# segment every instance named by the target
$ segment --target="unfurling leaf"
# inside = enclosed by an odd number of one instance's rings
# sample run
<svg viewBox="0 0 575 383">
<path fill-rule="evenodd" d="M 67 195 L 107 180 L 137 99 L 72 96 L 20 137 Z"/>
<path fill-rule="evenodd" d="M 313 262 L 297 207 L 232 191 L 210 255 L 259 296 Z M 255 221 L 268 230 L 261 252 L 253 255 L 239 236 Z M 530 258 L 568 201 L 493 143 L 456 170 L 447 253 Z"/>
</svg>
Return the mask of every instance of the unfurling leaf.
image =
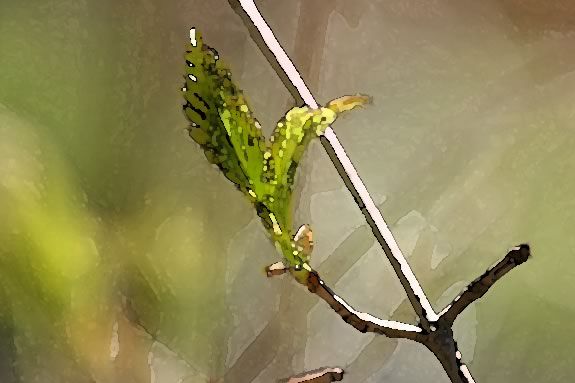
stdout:
<svg viewBox="0 0 575 383">
<path fill-rule="evenodd" d="M 291 199 L 297 168 L 305 150 L 313 138 L 322 135 L 330 124 L 334 122 L 339 114 L 369 102 L 369 97 L 359 95 L 357 96 L 345 96 L 329 102 L 327 107 L 322 107 L 318 109 L 312 109 L 308 107 L 297 107 L 290 110 L 277 124 L 267 151 L 264 155 L 265 159 L 264 176 L 265 180 L 272 185 L 274 197 L 274 211 L 281 227 L 292 227 L 291 217 Z"/>
<path fill-rule="evenodd" d="M 361 106 L 372 103 L 372 99 L 370 96 L 360 95 L 356 95 L 354 96 L 345 96 L 332 100 L 325 106 L 338 114 L 347 111 L 351 110 L 357 106 Z"/>
</svg>

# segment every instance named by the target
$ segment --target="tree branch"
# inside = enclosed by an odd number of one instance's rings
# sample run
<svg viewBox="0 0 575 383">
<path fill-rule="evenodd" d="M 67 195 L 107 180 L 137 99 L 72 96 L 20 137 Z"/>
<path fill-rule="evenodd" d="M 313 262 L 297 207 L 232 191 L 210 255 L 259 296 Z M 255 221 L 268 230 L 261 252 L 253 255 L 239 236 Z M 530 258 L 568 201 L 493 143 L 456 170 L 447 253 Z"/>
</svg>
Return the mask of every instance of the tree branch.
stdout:
<svg viewBox="0 0 575 383">
<path fill-rule="evenodd" d="M 330 383 L 336 381 L 341 381 L 343 378 L 344 370 L 340 368 L 319 368 L 321 369 L 314 370 L 285 379 L 280 380 L 278 383 L 302 383 L 306 382 L 321 383 Z"/>
<path fill-rule="evenodd" d="M 413 340 L 421 342 L 423 330 L 420 327 L 400 322 L 381 319 L 367 313 L 357 311 L 344 300 L 333 292 L 324 282 L 316 271 L 310 271 L 306 283 L 308 290 L 327 302 L 330 306 L 344 321 L 363 333 L 370 332 L 386 336 L 390 338 L 401 338 Z M 266 268 L 268 277 L 284 274 L 288 270 L 284 267 L 281 272 L 270 272 L 270 266 Z M 273 269 L 279 270 L 278 266 Z"/>
<path fill-rule="evenodd" d="M 453 383 L 473 383 L 474 381 L 467 367 L 462 361 L 453 336 L 452 324 L 456 317 L 470 304 L 485 294 L 492 285 L 515 266 L 526 261 L 530 254 L 528 245 L 522 245 L 511 250 L 503 260 L 470 285 L 455 301 L 438 315 L 433 309 L 421 286 L 402 253 L 386 223 L 334 132 L 329 126 L 320 140 L 342 179 L 366 218 L 367 222 L 384 251 L 401 283 L 414 310 L 420 319 L 421 327 L 398 322 L 382 320 L 366 313 L 358 312 L 328 288 L 315 271 L 310 271 L 306 283 L 309 291 L 319 296 L 347 323 L 362 332 L 372 332 L 392 338 L 402 338 L 414 340 L 427 346 L 439 360 Z M 269 26 L 263 18 L 253 0 L 227 0 L 246 25 L 252 38 L 295 99 L 299 102 L 300 98 L 311 108 L 319 108 L 317 103 L 295 67 L 277 40 Z M 287 271 L 285 266 L 277 264 L 267 270 L 268 276 L 280 275 Z"/>
<path fill-rule="evenodd" d="M 435 322 L 438 317 L 401 251 L 380 212 L 377 208 L 356 170 L 331 127 L 328 127 L 321 139 L 322 143 L 335 167 L 360 208 L 391 264 L 403 287 L 415 311 L 419 315 L 422 328 L 429 330 L 430 326 L 429 322 Z M 257 8 L 253 0 L 227 0 L 244 22 L 256 44 L 269 61 L 273 59 L 274 64 L 272 66 L 293 95 L 294 87 L 305 103 L 312 108 L 318 108 L 318 104 L 302 79 L 299 73 L 283 49 Z M 289 80 L 289 85 L 285 80 L 286 75 Z"/>
<path fill-rule="evenodd" d="M 517 266 L 527 261 L 530 256 L 530 248 L 526 243 L 522 245 L 512 248 L 504 258 L 493 267 L 469 284 L 465 290 L 449 305 L 440 313 L 440 320 L 445 321 L 451 325 L 460 313 L 464 311 L 468 306 L 478 299 L 485 295 L 490 288 L 507 273 Z"/>
</svg>

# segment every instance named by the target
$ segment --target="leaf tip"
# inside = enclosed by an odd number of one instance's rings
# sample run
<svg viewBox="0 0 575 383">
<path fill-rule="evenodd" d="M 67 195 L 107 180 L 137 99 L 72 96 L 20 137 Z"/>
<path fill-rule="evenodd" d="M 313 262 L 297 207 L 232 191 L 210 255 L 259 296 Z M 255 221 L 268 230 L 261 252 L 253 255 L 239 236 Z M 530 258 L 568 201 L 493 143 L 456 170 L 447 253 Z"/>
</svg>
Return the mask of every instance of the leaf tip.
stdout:
<svg viewBox="0 0 575 383">
<path fill-rule="evenodd" d="M 331 101 L 327 104 L 327 108 L 328 108 L 339 114 L 340 113 L 351 110 L 359 106 L 369 105 L 373 103 L 373 97 L 368 95 L 358 94 L 356 95 L 346 95 L 338 98 Z"/>
</svg>

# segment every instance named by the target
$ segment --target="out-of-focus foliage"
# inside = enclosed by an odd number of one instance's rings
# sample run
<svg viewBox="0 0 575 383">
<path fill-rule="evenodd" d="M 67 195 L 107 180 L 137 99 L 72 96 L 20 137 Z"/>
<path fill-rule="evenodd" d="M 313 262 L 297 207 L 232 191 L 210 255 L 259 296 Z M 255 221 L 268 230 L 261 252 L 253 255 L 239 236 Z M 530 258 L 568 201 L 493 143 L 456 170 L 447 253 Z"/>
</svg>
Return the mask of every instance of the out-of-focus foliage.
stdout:
<svg viewBox="0 0 575 383">
<path fill-rule="evenodd" d="M 58 372 L 49 366 L 55 364 L 72 371 L 91 350 L 101 346 L 102 333 L 93 328 L 91 332 L 85 332 L 91 323 L 105 324 L 113 319 L 106 305 L 108 293 L 106 263 L 99 252 L 96 242 L 101 231 L 101 222 L 90 213 L 86 206 L 86 196 L 78 187 L 77 182 L 67 163 L 47 136 L 0 105 L 0 203 L 2 215 L 0 227 L 0 285 L 5 302 L 2 308 L 10 317 L 11 336 L 4 339 L 5 345 L 14 344 L 17 354 L 9 356 L 19 374 L 27 381 L 37 374 L 48 380 L 58 379 Z M 86 379 L 81 369 L 76 372 L 78 382 Z M 43 354 L 52 347 L 56 352 Z"/>
<path fill-rule="evenodd" d="M 190 23 L 171 11 L 163 14 L 153 5 L 144 9 L 133 3 L 99 2 L 64 2 L 1 2 L 0 11 L 0 83 L 0 127 L 0 288 L 1 312 L 0 381 L 9 383 L 8 372 L 26 382 L 39 381 L 76 382 L 150 381 L 150 363 L 158 365 L 152 344 L 164 343 L 200 375 L 221 376 L 225 359 L 228 313 L 224 306 L 227 239 L 250 219 L 249 205 L 225 185 L 190 144 L 180 106 L 181 50 Z M 167 37 L 173 38 L 173 45 L 163 43 Z"/>
</svg>

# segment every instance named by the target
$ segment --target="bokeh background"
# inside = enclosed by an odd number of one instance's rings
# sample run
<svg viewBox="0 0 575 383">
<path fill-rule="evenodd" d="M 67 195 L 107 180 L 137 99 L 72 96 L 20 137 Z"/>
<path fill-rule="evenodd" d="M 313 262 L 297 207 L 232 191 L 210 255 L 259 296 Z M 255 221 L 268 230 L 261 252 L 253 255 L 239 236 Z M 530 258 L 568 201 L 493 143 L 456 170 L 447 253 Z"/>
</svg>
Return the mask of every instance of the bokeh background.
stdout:
<svg viewBox="0 0 575 383">
<path fill-rule="evenodd" d="M 271 382 L 302 371 L 328 365 L 345 367 L 348 382 L 448 382 L 438 362 L 421 345 L 358 333 L 290 278 L 265 279 L 263 267 L 279 258 L 247 201 L 207 161 L 185 132 L 186 122 L 181 110 L 183 55 L 190 27 L 195 26 L 230 66 L 266 131 L 294 103 L 226 1 L 0 0 L 0 382 L 97 382 Z M 259 0 L 258 5 L 319 101 L 359 92 L 373 95 L 375 104 L 339 119 L 333 126 L 438 311 L 468 283 L 520 242 L 530 242 L 534 258 L 508 275 L 456 321 L 456 337 L 478 383 L 569 382 L 575 373 L 574 302 L 571 296 L 575 282 L 575 122 L 575 3 L 571 1 L 503 0 L 465 1 L 375 0 Z M 296 224 L 311 223 L 316 239 L 313 264 L 328 282 L 355 307 L 382 317 L 416 322 L 388 262 L 320 144 L 313 143 L 299 172 Z"/>
</svg>

